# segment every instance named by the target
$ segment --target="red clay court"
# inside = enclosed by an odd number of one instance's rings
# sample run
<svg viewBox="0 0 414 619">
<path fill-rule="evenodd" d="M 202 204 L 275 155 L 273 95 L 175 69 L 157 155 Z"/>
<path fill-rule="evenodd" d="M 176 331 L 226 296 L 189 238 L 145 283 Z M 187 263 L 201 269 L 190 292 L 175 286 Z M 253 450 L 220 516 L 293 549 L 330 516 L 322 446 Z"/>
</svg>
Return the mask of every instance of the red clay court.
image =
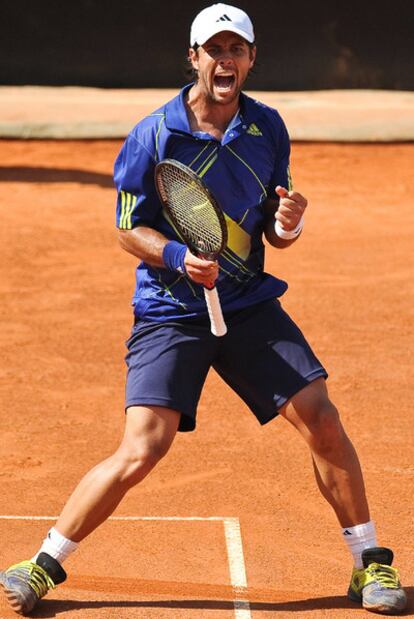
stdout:
<svg viewBox="0 0 414 619">
<path fill-rule="evenodd" d="M 33 617 L 67 619 L 305 619 L 374 617 L 345 599 L 352 563 L 333 513 L 317 491 L 308 451 L 298 434 L 280 417 L 262 429 L 241 401 L 211 372 L 200 403 L 197 432 L 178 436 L 169 454 L 141 485 L 130 492 L 112 519 L 92 535 L 67 562 L 68 580 L 40 603 Z M 0 140 L 0 183 L 2 216 L 1 307 L 2 328 L 0 481 L 1 568 L 32 555 L 80 476 L 115 448 L 123 430 L 124 346 L 130 327 L 135 260 L 119 248 L 114 223 L 115 194 L 111 181 L 112 165 L 122 140 L 5 140 Z M 411 409 L 413 324 L 412 249 L 414 143 L 312 142 L 293 142 L 292 169 L 295 187 L 310 199 L 302 240 L 287 251 L 268 250 L 267 269 L 291 283 L 282 303 L 301 327 L 331 375 L 327 384 L 361 459 L 379 542 L 395 549 L 395 561 L 411 602 L 405 616 L 413 616 L 414 560 L 410 542 L 413 532 L 414 447 Z M 0 605 L 0 619 L 16 616 Z"/>
</svg>

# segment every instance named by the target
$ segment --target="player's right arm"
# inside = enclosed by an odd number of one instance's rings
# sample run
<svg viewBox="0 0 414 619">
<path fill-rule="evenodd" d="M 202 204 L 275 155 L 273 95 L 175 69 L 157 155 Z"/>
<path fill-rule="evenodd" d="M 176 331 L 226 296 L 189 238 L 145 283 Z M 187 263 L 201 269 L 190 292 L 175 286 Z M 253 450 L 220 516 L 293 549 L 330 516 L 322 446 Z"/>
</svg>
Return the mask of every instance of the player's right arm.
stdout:
<svg viewBox="0 0 414 619">
<path fill-rule="evenodd" d="M 154 180 L 155 159 L 151 152 L 153 148 L 150 142 L 146 145 L 138 140 L 135 134 L 131 133 L 125 141 L 115 162 L 114 171 L 114 180 L 117 190 L 116 224 L 118 229 L 120 245 L 123 249 L 151 266 L 161 268 L 165 267 L 163 259 L 163 250 L 168 241 L 166 237 L 152 227 L 161 207 L 157 198 Z"/>
<path fill-rule="evenodd" d="M 125 142 L 115 162 L 114 179 L 118 192 L 116 217 L 120 243 L 121 247 L 150 266 L 158 268 L 167 268 L 164 259 L 164 248 L 170 242 L 168 238 L 152 226 L 160 212 L 161 206 L 155 187 L 154 176 L 155 161 L 148 148 L 139 142 L 134 136 L 130 134 Z M 218 265 L 214 262 L 200 259 L 187 250 L 184 259 L 184 266 L 186 274 L 195 282 L 209 287 L 218 275 Z"/>
</svg>

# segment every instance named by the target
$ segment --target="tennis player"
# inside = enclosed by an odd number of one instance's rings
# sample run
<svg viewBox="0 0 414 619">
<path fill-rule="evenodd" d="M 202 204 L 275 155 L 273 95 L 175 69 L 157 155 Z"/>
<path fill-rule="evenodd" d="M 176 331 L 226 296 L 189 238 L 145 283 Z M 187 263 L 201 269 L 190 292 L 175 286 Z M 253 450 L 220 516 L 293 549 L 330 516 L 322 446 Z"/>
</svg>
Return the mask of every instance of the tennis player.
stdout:
<svg viewBox="0 0 414 619">
<path fill-rule="evenodd" d="M 289 170 L 289 137 L 279 113 L 242 93 L 242 88 L 255 61 L 256 51 L 252 22 L 244 11 L 229 5 L 215 4 L 199 12 L 191 27 L 189 59 L 196 78 L 173 99 L 141 121 L 129 134 L 115 163 L 115 181 L 118 192 L 117 220 L 122 248 L 138 258 L 132 334 L 128 342 L 125 434 L 117 451 L 86 474 L 69 499 L 58 520 L 34 556 L 1 572 L 0 582 L 12 608 L 20 614 L 31 612 L 38 600 L 67 577 L 62 565 L 82 540 L 111 515 L 129 489 L 139 483 L 168 451 L 177 431 L 195 430 L 197 404 L 209 367 L 213 367 L 247 405 L 262 425 L 281 415 L 299 431 L 311 451 L 318 486 L 336 514 L 342 535 L 355 562 L 348 594 L 350 599 L 375 612 L 398 614 L 407 604 L 390 549 L 378 546 L 375 527 L 370 517 L 359 460 L 327 392 L 327 373 L 292 319 L 285 313 L 279 300 L 288 287 L 284 281 L 264 272 L 264 236 L 273 247 L 284 250 L 299 240 L 303 230 L 307 200 L 293 188 Z M 225 213 L 228 229 L 228 246 L 217 262 L 200 259 L 187 250 L 161 207 L 154 184 L 154 165 L 165 158 L 173 158 L 189 166 L 205 181 Z M 202 287 L 216 283 L 228 329 L 224 337 L 212 336 Z"/>
</svg>

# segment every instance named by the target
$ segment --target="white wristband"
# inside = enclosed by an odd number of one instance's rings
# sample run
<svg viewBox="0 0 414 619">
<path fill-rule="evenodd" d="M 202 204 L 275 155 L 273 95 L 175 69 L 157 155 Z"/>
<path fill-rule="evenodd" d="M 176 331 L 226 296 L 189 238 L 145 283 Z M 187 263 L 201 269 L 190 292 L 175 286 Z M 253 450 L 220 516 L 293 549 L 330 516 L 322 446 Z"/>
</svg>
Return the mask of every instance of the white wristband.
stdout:
<svg viewBox="0 0 414 619">
<path fill-rule="evenodd" d="M 276 220 L 275 225 L 275 231 L 278 237 L 286 240 L 290 240 L 296 238 L 302 230 L 304 225 L 304 217 L 303 214 L 295 229 L 287 231 L 283 228 L 278 220 Z"/>
</svg>

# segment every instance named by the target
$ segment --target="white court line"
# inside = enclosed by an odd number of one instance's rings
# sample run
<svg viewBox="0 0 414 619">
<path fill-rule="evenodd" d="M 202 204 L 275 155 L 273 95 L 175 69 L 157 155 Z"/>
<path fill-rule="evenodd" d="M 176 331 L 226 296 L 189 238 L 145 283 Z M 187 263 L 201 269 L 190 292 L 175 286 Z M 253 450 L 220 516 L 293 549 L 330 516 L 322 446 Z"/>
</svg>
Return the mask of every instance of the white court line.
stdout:
<svg viewBox="0 0 414 619">
<path fill-rule="evenodd" d="M 242 540 L 241 536 L 240 523 L 238 518 L 225 518 L 223 519 L 227 550 L 231 584 L 235 595 L 234 603 L 235 615 L 235 619 L 252 619 L 249 601 L 246 599 L 247 589 L 247 581 L 244 558 Z M 240 594 L 244 594 L 241 600 Z"/>
<path fill-rule="evenodd" d="M 235 596 L 233 601 L 234 607 L 234 615 L 235 619 L 252 619 L 251 611 L 249 602 L 246 598 L 247 594 L 247 581 L 239 519 L 227 517 L 161 517 L 149 516 L 145 517 L 135 516 L 117 516 L 107 519 L 114 521 L 176 521 L 223 522 L 228 562 L 229 568 L 230 580 Z M 56 521 L 58 516 L 29 516 L 7 515 L 0 515 L 0 520 Z"/>
<path fill-rule="evenodd" d="M 119 521 L 214 521 L 223 522 L 230 519 L 223 517 L 159 517 L 149 516 L 145 517 L 137 516 L 128 516 L 122 517 L 109 517 L 108 520 Z M 21 520 L 42 521 L 40 520 L 49 521 L 47 520 L 53 521 L 58 519 L 58 516 L 29 516 L 7 515 L 0 515 L 0 520 Z"/>
</svg>

